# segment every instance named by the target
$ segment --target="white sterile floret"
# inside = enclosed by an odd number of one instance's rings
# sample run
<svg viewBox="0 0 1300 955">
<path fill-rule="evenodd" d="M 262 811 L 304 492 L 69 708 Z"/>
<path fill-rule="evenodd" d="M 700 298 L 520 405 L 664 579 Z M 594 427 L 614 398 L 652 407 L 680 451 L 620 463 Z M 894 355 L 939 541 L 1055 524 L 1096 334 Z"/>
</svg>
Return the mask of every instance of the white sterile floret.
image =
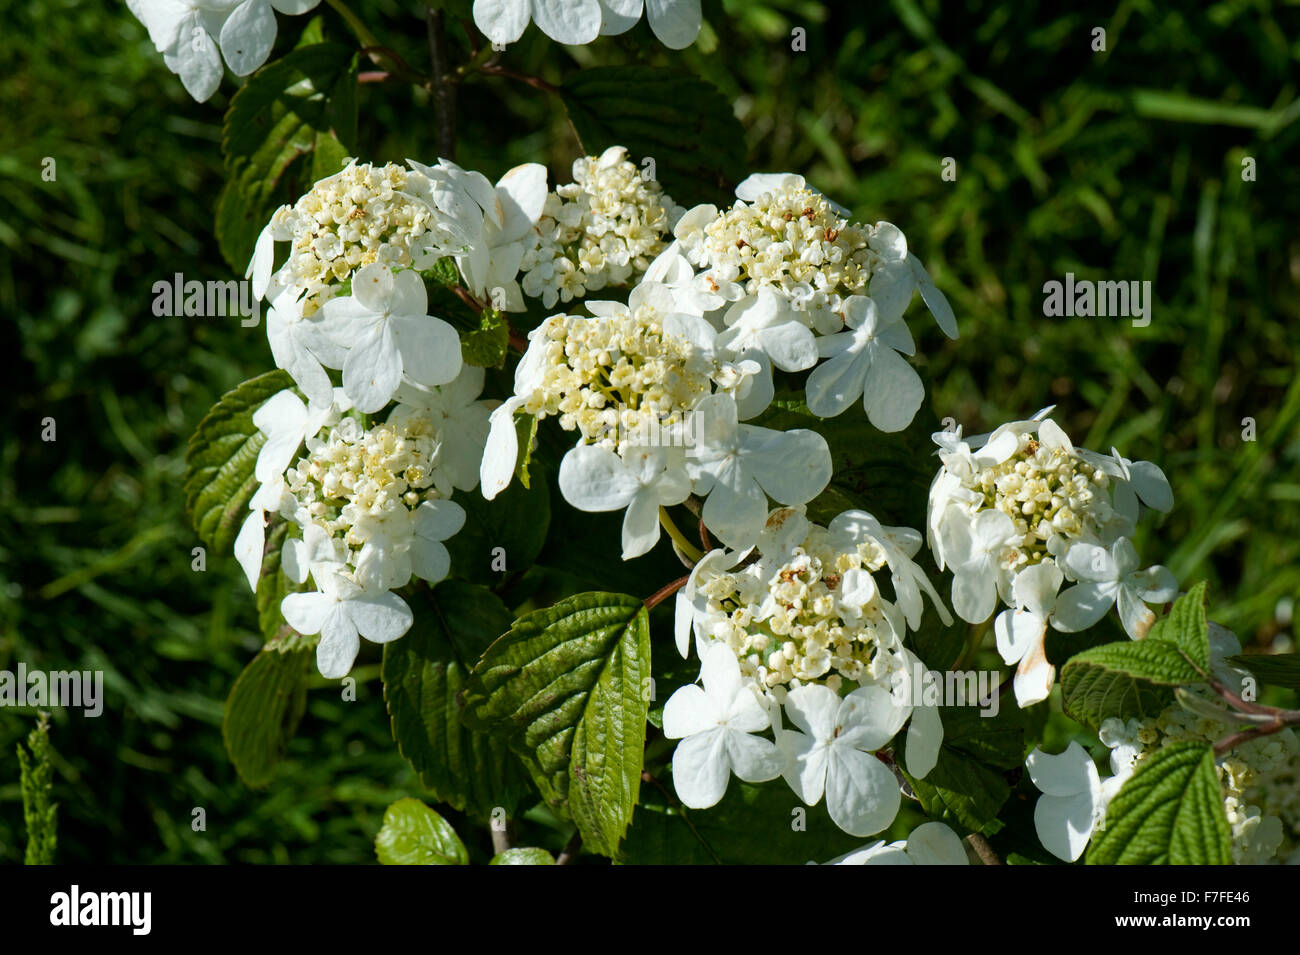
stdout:
<svg viewBox="0 0 1300 955">
<path fill-rule="evenodd" d="M 1177 581 L 1167 568 L 1156 566 L 1143 570 L 1136 550 L 1128 538 L 1120 538 L 1108 548 L 1085 541 L 1072 542 L 1064 556 L 1065 567 L 1079 583 L 1060 593 L 1056 603 L 1054 625 L 1062 631 L 1075 632 L 1091 627 L 1116 603 L 1125 631 L 1135 640 L 1144 637 L 1157 618 L 1146 603 L 1166 603 L 1177 595 Z"/>
<path fill-rule="evenodd" d="M 786 505 L 805 504 L 822 492 L 830 481 L 832 465 L 829 447 L 822 435 L 807 429 L 793 429 L 785 432 L 739 423 L 736 398 L 723 392 L 701 399 L 692 412 L 693 445 L 687 450 L 687 467 L 696 493 L 706 497 L 702 515 L 703 521 L 727 546 L 737 550 L 753 544 L 761 530 L 767 511 L 767 497 Z"/>
<path fill-rule="evenodd" d="M 1036 747 L 1027 757 L 1025 766 L 1034 784 L 1043 794 L 1036 803 L 1034 813 L 1035 829 L 1043 846 L 1060 859 L 1071 862 L 1079 858 L 1095 831 L 1103 824 L 1107 806 L 1132 771 L 1110 777 L 1103 782 L 1090 756 L 1077 742 L 1071 742 L 1063 754 L 1051 755 Z"/>
<path fill-rule="evenodd" d="M 322 676 L 331 679 L 343 678 L 350 671 L 360 648 L 359 635 L 374 643 L 385 643 L 397 639 L 409 629 L 413 620 L 411 610 L 399 596 L 383 589 L 365 589 L 337 571 L 318 571 L 316 582 L 320 589 L 316 591 L 288 594 L 281 603 L 281 610 L 286 622 L 300 633 L 322 635 L 316 650 L 317 665 Z"/>
<path fill-rule="evenodd" d="M 622 532 L 623 559 L 628 560 L 645 554 L 655 546 L 660 536 L 659 508 L 679 504 L 689 496 L 691 488 L 684 466 L 684 453 L 679 449 L 656 447 L 630 447 L 622 456 L 598 445 L 577 445 L 562 458 L 559 476 L 560 489 L 567 503 L 583 511 L 598 512 L 626 509 Z"/>
<path fill-rule="evenodd" d="M 1018 613 L 1004 614 L 998 621 L 999 648 L 1007 662 L 1019 662 L 1017 694 L 1022 701 L 1045 698 L 1054 673 L 1042 657 L 1041 634 L 1045 624 L 1069 633 L 1093 625 L 1118 598 L 1122 621 L 1133 639 L 1143 636 L 1155 617 L 1142 601 L 1163 601 L 1172 597 L 1173 576 L 1161 566 L 1140 571 L 1131 541 L 1137 509 L 1123 514 L 1111 498 L 1131 482 L 1132 469 L 1074 446 L 1066 434 L 1047 416 L 1050 407 L 1029 420 L 1005 424 L 986 437 L 963 439 L 960 431 L 933 435 L 943 465 L 929 491 L 928 540 L 940 569 L 953 568 L 953 607 L 961 618 L 977 624 L 993 613 L 999 600 Z M 1038 565 L 1053 565 L 1057 570 L 1037 572 L 1017 588 L 1021 576 Z M 1145 493 L 1160 498 L 1155 482 L 1143 482 Z M 1078 586 L 1056 593 L 1065 581 L 1080 581 Z"/>
<path fill-rule="evenodd" d="M 479 482 L 479 468 L 488 433 L 492 403 L 479 399 L 485 380 L 485 369 L 471 365 L 463 365 L 459 374 L 447 384 L 426 387 L 405 380 L 398 388 L 395 396 L 397 404 L 389 416 L 389 422 L 401 428 L 412 417 L 425 417 L 439 438 L 434 458 L 434 486 L 442 497 L 450 497 L 453 490 L 473 490 Z"/>
<path fill-rule="evenodd" d="M 681 687 L 668 699 L 663 712 L 663 733 L 669 739 L 681 739 L 673 755 L 672 768 L 675 791 L 686 807 L 703 809 L 715 805 L 725 793 L 731 773 L 748 782 L 762 782 L 776 778 L 782 771 L 782 757 L 772 741 L 756 735 L 770 728 L 768 713 L 752 687 L 743 680 L 734 656 L 725 647 L 717 646 L 702 653 L 700 677 L 704 687 L 692 684 Z"/>
<path fill-rule="evenodd" d="M 883 841 L 852 851 L 829 861 L 827 865 L 968 865 L 969 861 L 960 837 L 943 822 L 928 822 L 916 827 L 906 839 L 887 844 Z"/>
<path fill-rule="evenodd" d="M 342 366 L 343 387 L 359 411 L 370 413 L 380 410 L 392 399 L 404 377 L 420 385 L 433 386 L 451 382 L 461 370 L 462 362 L 459 336 L 449 323 L 427 314 L 427 295 L 421 278 L 410 269 L 395 273 L 386 265 L 376 263 L 362 267 L 353 277 L 352 296 L 332 298 L 323 309 L 320 334 L 338 348 L 347 350 Z"/>
<path fill-rule="evenodd" d="M 833 417 L 843 412 L 860 397 L 870 422 L 882 431 L 895 432 L 907 428 L 924 399 L 924 387 L 918 374 L 902 356 L 914 354 L 915 348 L 910 332 L 900 317 L 888 318 L 881 313 L 873 299 L 853 294 L 843 302 L 844 331 L 821 338 L 817 343 L 819 354 L 826 360 L 810 374 L 806 387 L 809 410 L 820 417 Z"/>
<path fill-rule="evenodd" d="M 525 294 L 541 299 L 546 308 L 584 296 L 589 292 L 608 287 L 634 285 L 666 247 L 666 238 L 683 212 L 653 179 L 645 179 L 622 146 L 611 147 L 598 157 L 580 158 L 573 163 L 573 182 L 546 194 L 540 217 L 536 216 L 527 247 L 518 264 Z"/>
<path fill-rule="evenodd" d="M 233 74 L 239 76 L 249 75 L 264 63 L 272 48 L 277 34 L 276 11 L 290 15 L 305 13 L 317 5 L 320 0 L 128 0 L 128 8 L 147 28 L 151 39 L 169 69 L 180 76 L 186 89 L 195 100 L 202 102 L 210 98 L 219 86 L 222 75 L 222 53 Z"/>
<path fill-rule="evenodd" d="M 494 44 L 508 44 L 519 40 L 531 20 L 549 37 L 559 43 L 578 45 L 590 43 L 600 35 L 616 35 L 631 29 L 640 19 L 644 8 L 652 31 L 663 44 L 672 49 L 682 49 L 694 42 L 702 23 L 700 0 L 474 0 L 473 15 L 476 25 Z"/>
<path fill-rule="evenodd" d="M 860 688 L 842 698 L 826 686 L 812 684 L 789 691 L 783 707 L 785 715 L 802 731 L 778 732 L 777 742 L 786 758 L 785 777 L 797 795 L 808 805 L 815 805 L 825 793 L 828 812 L 839 828 L 854 835 L 864 836 L 879 832 L 893 822 L 901 801 L 901 791 L 892 770 L 873 754 L 895 735 L 909 714 L 887 690 L 874 686 Z"/>
</svg>

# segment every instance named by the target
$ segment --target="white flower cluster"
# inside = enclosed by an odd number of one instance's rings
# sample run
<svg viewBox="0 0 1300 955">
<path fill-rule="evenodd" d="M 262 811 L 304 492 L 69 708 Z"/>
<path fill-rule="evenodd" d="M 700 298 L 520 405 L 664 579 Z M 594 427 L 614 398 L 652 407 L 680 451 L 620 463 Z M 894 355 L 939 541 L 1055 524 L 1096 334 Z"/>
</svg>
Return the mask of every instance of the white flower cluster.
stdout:
<svg viewBox="0 0 1300 955">
<path fill-rule="evenodd" d="M 773 510 L 758 541 L 759 557 L 714 550 L 698 562 L 677 598 L 676 631 L 679 652 L 686 656 L 694 634 L 704 688 L 691 683 L 677 690 L 665 705 L 663 727 L 666 737 L 681 739 L 673 758 L 673 778 L 679 796 L 688 807 L 707 808 L 723 798 L 731 773 L 751 783 L 783 776 L 804 803 L 815 806 L 825 793 L 829 816 L 845 831 L 862 836 L 881 831 L 895 819 L 901 793 L 893 772 L 876 756 L 911 718 L 907 749 L 908 771 L 923 777 L 935 765 L 943 732 L 936 708 L 920 706 L 912 680 L 915 657 L 902 645 L 906 630 L 920 625 L 924 591 L 943 620 L 952 623 L 929 581 L 911 558 L 922 546 L 919 532 L 884 526 L 865 511 L 845 511 L 824 527 L 809 522 L 800 507 Z M 888 569 L 895 600 L 886 598 L 874 574 Z"/>
<path fill-rule="evenodd" d="M 663 44 L 672 49 L 683 49 L 694 42 L 701 28 L 702 18 L 700 0 L 474 0 L 473 15 L 476 24 L 493 43 L 502 46 L 519 40 L 531 20 L 549 37 L 557 42 L 572 45 L 588 44 L 601 35 L 619 35 L 631 29 L 641 18 L 644 9 L 652 31 Z"/>
<path fill-rule="evenodd" d="M 947 335 L 955 339 L 958 330 L 951 309 L 896 227 L 886 221 L 867 226 L 849 221 L 847 212 L 810 187 L 800 175 L 760 174 L 749 177 L 737 187 L 738 202 L 722 213 L 713 205 L 698 205 L 681 216 L 674 229 L 675 240 L 650 268 L 647 278 L 677 287 L 680 298 L 720 329 L 719 347 L 728 355 L 758 361 L 767 384 L 755 394 L 771 394 L 772 366 L 791 372 L 813 368 L 806 385 L 808 407 L 821 418 L 839 415 L 860 399 L 872 423 L 883 431 L 899 431 L 909 424 L 925 396 L 921 380 L 903 356 L 914 355 L 915 345 L 902 316 L 917 289 Z"/>
<path fill-rule="evenodd" d="M 995 622 L 998 649 L 1007 664 L 1018 664 L 1014 692 L 1021 707 L 1047 699 L 1056 672 L 1046 658 L 1043 645 L 1047 626 L 1070 633 L 1093 627 L 1116 602 L 1125 630 L 1136 640 L 1144 636 L 1156 617 L 1146 604 L 1172 600 L 1177 584 L 1169 570 L 1157 565 L 1142 571 L 1131 538 L 1142 504 L 1166 512 L 1172 507 L 1172 493 L 1164 474 L 1153 464 L 1076 449 L 1062 429 L 1048 418 L 1050 407 L 1029 420 L 1004 424 L 986 437 L 963 439 L 961 431 L 934 434 L 942 466 L 930 489 L 927 538 L 939 568 L 953 569 L 952 601 L 958 616 L 974 624 L 988 619 L 1000 600 L 1007 608 Z M 1067 579 L 1075 586 L 1059 590 Z"/>
<path fill-rule="evenodd" d="M 424 175 L 394 164 L 380 166 L 352 161 L 342 171 L 319 181 L 294 204 L 277 209 L 259 241 L 259 256 L 251 270 L 260 297 L 269 290 L 272 300 L 280 297 L 282 288 L 300 302 L 302 317 L 311 317 L 330 299 L 344 290 L 353 273 L 363 266 L 379 262 L 393 268 L 426 268 L 465 239 L 465 230 L 428 200 L 433 188 Z M 272 275 L 270 256 L 276 241 L 290 243 L 288 260 Z"/>
<path fill-rule="evenodd" d="M 667 245 L 665 239 L 683 212 L 653 179 L 645 180 L 622 146 L 612 146 L 600 156 L 580 158 L 573 163 L 573 182 L 548 193 L 542 215 L 534 229 L 535 237 L 521 264 L 523 291 L 551 309 L 558 301 L 567 302 L 608 286 L 625 286 L 640 278 Z"/>
<path fill-rule="evenodd" d="M 254 473 L 260 485 L 249 506 L 253 509 L 236 542 L 236 554 L 254 591 L 259 587 L 268 512 L 292 524 L 283 547 L 280 567 L 296 585 L 311 581 L 314 589 L 285 596 L 280 608 L 286 622 L 303 635 L 320 634 L 316 659 L 321 674 L 334 679 L 348 674 L 359 648 L 359 635 L 375 642 L 387 642 L 404 634 L 413 620 L 408 606 L 392 590 L 406 586 L 413 575 L 434 584 L 448 575 L 451 558 L 443 542 L 460 530 L 466 518 L 462 507 L 448 499 L 456 489 L 471 490 L 477 482 L 476 463 L 487 432 L 489 406 L 476 400 L 483 383 L 483 370 L 467 367 L 452 384 L 432 390 L 405 385 L 386 421 L 366 428 L 358 418 L 347 415 L 351 402 L 341 388 L 327 409 L 306 406 L 291 389 L 276 394 L 255 413 L 254 422 L 265 438 Z M 289 464 L 305 444 L 306 454 Z"/>
<path fill-rule="evenodd" d="M 536 164 L 515 167 L 494 187 L 481 175 L 443 161 L 433 168 L 412 162 L 410 168 L 350 163 L 341 171 L 316 183 L 296 204 L 279 208 L 259 237 L 248 271 L 256 297 L 268 299 L 267 334 L 276 365 L 286 370 L 313 404 L 329 404 L 332 385 L 326 369 L 341 369 L 343 388 L 359 411 L 370 414 L 388 404 L 403 380 L 429 387 L 450 383 L 461 369 L 459 338 L 447 322 L 427 315 L 427 293 L 418 273 L 445 256 L 455 259 L 469 293 L 498 299 L 502 307 L 523 308 L 516 279 L 526 237 L 540 214 L 546 191 L 545 169 Z M 288 258 L 277 270 L 274 265 L 277 242 L 290 243 Z"/>
<path fill-rule="evenodd" d="M 783 504 L 804 504 L 826 488 L 831 472 L 830 450 L 821 435 L 802 429 L 780 432 L 740 423 L 738 403 L 746 400 L 757 367 L 751 362 L 732 362 L 722 357 L 716 347 L 717 330 L 701 317 L 685 310 L 671 288 L 644 281 L 633 290 L 627 303 L 589 302 L 594 318 L 554 315 L 531 333 L 529 348 L 516 370 L 514 395 L 496 410 L 481 472 L 482 491 L 490 500 L 511 481 L 518 453 L 513 415 L 519 410 L 542 417 L 557 415 L 563 428 L 580 432 L 578 445 L 563 458 L 559 478 L 561 492 L 572 505 L 588 512 L 627 509 L 623 532 L 625 560 L 647 552 L 659 539 L 659 507 L 682 502 L 692 491 L 704 498 L 703 520 L 728 547 L 741 548 L 754 544 L 766 516 L 768 495 Z"/>
<path fill-rule="evenodd" d="M 168 69 L 180 76 L 186 89 L 195 100 L 202 102 L 210 98 L 219 86 L 223 74 L 222 57 L 235 75 L 246 76 L 262 65 L 273 47 L 277 34 L 276 11 L 289 15 L 303 14 L 316 7 L 321 0 L 127 0 L 127 5 L 133 15 L 145 25 L 158 52 L 162 53 Z"/>
</svg>

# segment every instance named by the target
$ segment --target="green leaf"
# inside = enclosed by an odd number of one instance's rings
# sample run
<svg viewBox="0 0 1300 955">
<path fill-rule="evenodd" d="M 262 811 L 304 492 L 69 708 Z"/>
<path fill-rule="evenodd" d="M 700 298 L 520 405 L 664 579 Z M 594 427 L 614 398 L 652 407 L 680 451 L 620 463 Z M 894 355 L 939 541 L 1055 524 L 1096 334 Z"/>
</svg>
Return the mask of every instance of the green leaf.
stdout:
<svg viewBox="0 0 1300 955">
<path fill-rule="evenodd" d="M 462 725 L 457 699 L 482 651 L 511 626 L 512 615 L 494 594 L 482 587 L 456 580 L 444 580 L 426 598 L 420 590 L 409 597 L 415 621 L 403 638 L 385 645 L 381 673 L 394 740 L 425 786 L 441 801 L 459 810 L 488 815 L 498 806 L 512 814 L 527 785 L 517 759 L 501 741 Z"/>
<path fill-rule="evenodd" d="M 671 804 L 649 783 L 645 783 L 643 797 L 627 836 L 621 861 L 627 864 L 650 865 L 717 864 L 740 865 L 785 865 L 827 861 L 864 845 L 864 839 L 844 833 L 830 818 L 823 802 L 806 808 L 782 779 L 759 785 L 747 784 L 733 778 L 722 801 L 708 810 L 690 810 Z"/>
<path fill-rule="evenodd" d="M 463 360 L 466 364 L 482 367 L 495 367 L 502 364 L 508 351 L 510 326 L 504 316 L 494 309 L 486 309 L 481 316 L 479 329 L 462 336 L 461 343 Z"/>
<path fill-rule="evenodd" d="M 229 551 L 248 513 L 248 503 L 257 486 L 253 473 L 257 455 L 266 439 L 252 423 L 252 415 L 270 396 L 292 385 L 292 378 L 283 370 L 275 370 L 247 381 L 222 397 L 203 419 L 190 439 L 187 451 L 184 485 L 187 511 L 200 538 L 207 546 L 218 552 Z"/>
<path fill-rule="evenodd" d="M 1232 862 L 1230 834 L 1211 745 L 1193 740 L 1166 746 L 1146 758 L 1109 804 L 1103 829 L 1093 837 L 1086 859 L 1088 865 L 1226 865 Z"/>
<path fill-rule="evenodd" d="M 1261 682 L 1294 690 L 1300 690 L 1300 652 L 1286 654 L 1249 654 L 1230 657 L 1228 663 L 1247 669 Z"/>
<path fill-rule="evenodd" d="M 538 472 L 530 488 L 514 481 L 492 501 L 485 500 L 477 489 L 456 494 L 453 498 L 466 512 L 465 527 L 446 543 L 455 573 L 472 581 L 489 586 L 500 583 L 507 573 L 525 570 L 533 563 L 545 544 L 550 523 L 550 498 L 546 481 Z"/>
<path fill-rule="evenodd" d="M 468 852 L 450 824 L 435 811 L 418 799 L 407 797 L 392 803 L 385 812 L 383 824 L 375 839 L 376 851 L 379 862 L 385 865 L 468 865 Z"/>
<path fill-rule="evenodd" d="M 644 66 L 615 66 L 586 69 L 568 78 L 560 90 L 568 115 L 586 153 L 595 155 L 614 145 L 626 146 L 630 160 L 642 167 L 645 159 L 654 159 L 654 176 L 674 200 L 687 207 L 703 202 L 730 202 L 735 172 L 746 167 L 745 130 L 736 118 L 731 104 L 714 85 L 678 70 Z"/>
<path fill-rule="evenodd" d="M 1024 726 L 1022 713 L 1015 707 L 1003 708 L 994 716 L 982 716 L 979 706 L 940 707 L 944 738 L 936 765 L 923 779 L 914 778 L 904 770 L 904 775 L 926 812 L 933 817 L 955 823 L 968 830 L 990 833 L 997 828 L 998 815 L 1012 792 L 1004 773 L 1020 767 L 1023 757 Z M 905 767 L 905 733 L 899 739 L 899 767 Z"/>
<path fill-rule="evenodd" d="M 582 593 L 520 618 L 506 635 L 492 645 L 474 671 L 464 698 L 466 719 L 502 734 L 528 762 L 545 797 L 552 806 L 571 813 L 589 850 L 614 857 L 632 815 L 640 788 L 651 670 L 648 620 L 643 601 L 625 594 Z"/>
<path fill-rule="evenodd" d="M 216 234 L 223 254 L 232 267 L 242 273 L 251 257 L 256 239 L 278 205 L 293 199 L 306 184 L 288 182 L 290 168 L 301 155 L 313 154 L 308 173 L 314 181 L 339 171 L 341 160 L 355 148 L 356 116 L 356 55 L 350 46 L 332 43 L 321 43 L 298 48 L 254 73 L 232 99 L 224 122 L 222 146 L 227 178 L 218 209 Z"/>
<path fill-rule="evenodd" d="M 555 865 L 555 858 L 544 849 L 536 848 L 511 848 L 493 857 L 489 864 L 494 865 Z"/>
<path fill-rule="evenodd" d="M 1156 640 L 1173 644 L 1201 674 L 1208 674 L 1211 668 L 1208 624 L 1206 610 L 1206 582 L 1201 582 L 1193 587 L 1183 596 L 1174 602 L 1168 614 L 1153 624 L 1144 640 L 1149 641 Z"/>
<path fill-rule="evenodd" d="M 230 759 L 241 779 L 251 788 L 261 788 L 270 782 L 275 767 L 283 757 L 287 746 L 305 711 L 312 650 L 297 649 L 281 653 L 265 649 L 257 654 L 238 678 L 226 702 L 222 727 L 222 735 Z"/>
<path fill-rule="evenodd" d="M 1109 716 L 1124 719 L 1153 717 L 1172 702 L 1170 687 L 1201 682 L 1203 678 L 1174 643 L 1149 637 L 1141 641 L 1123 641 L 1094 647 L 1072 656 L 1061 671 L 1063 708 L 1068 716 L 1095 729 Z"/>
</svg>

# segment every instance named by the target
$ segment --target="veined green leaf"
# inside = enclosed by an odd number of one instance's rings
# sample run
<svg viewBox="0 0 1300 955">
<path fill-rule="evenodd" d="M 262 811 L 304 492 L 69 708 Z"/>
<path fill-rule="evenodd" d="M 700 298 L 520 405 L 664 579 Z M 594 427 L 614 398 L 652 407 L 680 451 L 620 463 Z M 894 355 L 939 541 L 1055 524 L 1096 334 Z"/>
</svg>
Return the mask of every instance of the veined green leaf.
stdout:
<svg viewBox="0 0 1300 955">
<path fill-rule="evenodd" d="M 237 680 L 227 700 L 222 725 L 222 734 L 227 752 L 241 779 L 251 788 L 261 788 L 270 782 L 275 767 L 282 758 L 288 743 L 294 734 L 306 708 L 307 684 L 313 654 L 310 649 L 298 649 L 281 652 L 265 649 L 255 656 Z"/>
<path fill-rule="evenodd" d="M 1213 750 L 1208 743 L 1193 741 L 1168 745 L 1146 758 L 1109 804 L 1103 828 L 1093 839 L 1086 858 L 1087 864 L 1186 865 L 1224 865 L 1232 863 L 1231 834 L 1224 808 L 1222 790 L 1215 770 Z"/>
<path fill-rule="evenodd" d="M 419 800 L 407 796 L 391 804 L 385 812 L 384 821 L 375 841 L 377 858 L 384 865 L 467 865 L 469 860 L 466 848 L 450 824 L 435 811 Z"/>
<path fill-rule="evenodd" d="M 292 385 L 292 378 L 283 370 L 276 370 L 246 381 L 220 399 L 199 424 L 188 444 L 184 485 L 187 510 L 200 539 L 216 552 L 229 551 L 248 513 L 248 503 L 257 486 L 253 473 L 257 455 L 266 439 L 252 423 L 252 415 L 270 396 Z"/>
<path fill-rule="evenodd" d="M 468 721 L 502 734 L 528 762 L 544 795 L 552 805 L 571 814 L 581 831 L 586 848 L 614 857 L 637 802 L 643 758 L 650 674 L 650 647 L 647 614 L 642 600 L 627 595 L 585 592 L 518 619 L 509 632 L 489 648 L 472 675 L 464 698 Z"/>
</svg>

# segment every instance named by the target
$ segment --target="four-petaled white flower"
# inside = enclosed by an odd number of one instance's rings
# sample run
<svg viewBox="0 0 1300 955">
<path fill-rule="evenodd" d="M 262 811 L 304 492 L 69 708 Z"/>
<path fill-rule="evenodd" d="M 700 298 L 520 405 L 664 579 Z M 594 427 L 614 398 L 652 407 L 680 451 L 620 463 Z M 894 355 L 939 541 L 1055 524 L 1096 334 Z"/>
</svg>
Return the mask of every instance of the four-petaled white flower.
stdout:
<svg viewBox="0 0 1300 955">
<path fill-rule="evenodd" d="M 376 262 L 359 269 L 353 277 L 352 296 L 330 299 L 323 309 L 323 334 L 339 346 L 349 349 L 342 364 L 343 387 L 358 410 L 368 414 L 379 410 L 392 399 L 404 375 L 417 383 L 430 386 L 448 383 L 456 377 L 462 365 L 459 335 L 446 321 L 427 315 L 427 294 L 419 275 L 409 269 L 394 273 L 388 266 Z"/>
<path fill-rule="evenodd" d="M 807 805 L 815 805 L 825 793 L 829 815 L 841 829 L 853 835 L 866 836 L 880 831 L 892 823 L 900 806 L 901 792 L 893 772 L 873 754 L 893 738 L 910 714 L 910 708 L 899 704 L 898 698 L 880 686 L 863 687 L 842 698 L 823 684 L 806 684 L 788 692 L 783 711 L 802 731 L 778 732 L 778 744 L 786 758 L 785 776 L 794 791 Z"/>
<path fill-rule="evenodd" d="M 783 308 L 774 292 L 765 288 L 733 304 L 724 315 L 725 329 L 716 338 L 715 347 L 723 356 L 741 359 L 759 354 L 767 356 L 776 367 L 789 372 L 803 371 L 817 362 L 818 347 L 811 330 L 796 318 L 789 309 Z"/>
<path fill-rule="evenodd" d="M 660 537 L 659 507 L 680 504 L 689 496 L 691 487 L 678 448 L 636 447 L 621 456 L 601 446 L 579 445 L 568 452 L 562 460 L 559 475 L 560 490 L 568 503 L 582 511 L 599 512 L 626 509 L 622 530 L 622 559 L 627 560 L 644 555 L 655 546 Z"/>
<path fill-rule="evenodd" d="M 829 448 L 823 436 L 804 428 L 783 432 L 739 423 L 736 400 L 728 394 L 715 394 L 702 399 L 692 412 L 696 445 L 688 450 L 687 465 L 696 493 L 707 496 L 702 515 L 705 523 L 729 547 L 740 550 L 755 543 L 768 513 L 765 492 L 780 503 L 789 505 L 806 503 L 826 489 L 832 470 Z"/>
<path fill-rule="evenodd" d="M 1072 544 L 1064 556 L 1065 567 L 1081 582 L 1059 594 L 1053 621 L 1054 627 L 1065 632 L 1076 632 L 1092 626 L 1117 602 L 1121 620 L 1127 633 L 1135 640 L 1145 637 L 1157 617 L 1145 604 L 1169 602 L 1177 595 L 1177 581 L 1168 569 L 1158 565 L 1142 570 L 1137 552 L 1130 540 L 1122 537 L 1114 542 L 1108 550 L 1100 545 L 1081 541 Z"/>
<path fill-rule="evenodd" d="M 894 432 L 907 428 L 924 398 L 924 387 L 917 372 L 902 356 L 914 354 L 915 348 L 909 329 L 899 316 L 889 318 L 882 314 L 873 299 L 863 296 L 851 296 L 845 300 L 843 313 L 846 331 L 823 337 L 817 341 L 818 351 L 826 360 L 810 373 L 806 388 L 809 410 L 820 417 L 833 417 L 843 412 L 860 397 L 870 422 L 882 431 Z"/>
<path fill-rule="evenodd" d="M 663 735 L 680 741 L 672 758 L 672 773 L 676 792 L 686 807 L 702 809 L 715 805 L 725 794 L 731 773 L 747 782 L 763 782 L 781 775 L 782 757 L 774 742 L 757 735 L 770 727 L 769 715 L 750 684 L 742 681 L 738 660 L 726 645 L 714 644 L 701 649 L 701 676 L 703 688 L 693 683 L 680 688 L 668 699 L 663 712 Z"/>
<path fill-rule="evenodd" d="M 390 642 L 404 635 L 414 621 L 411 610 L 402 599 L 390 591 L 368 591 L 336 571 L 318 568 L 320 572 L 314 578 L 319 590 L 310 592 L 288 594 L 281 603 L 281 613 L 288 624 L 303 635 L 321 634 L 316 656 L 319 672 L 328 679 L 342 678 L 350 671 L 360 648 L 359 636 L 376 643 Z"/>
</svg>

